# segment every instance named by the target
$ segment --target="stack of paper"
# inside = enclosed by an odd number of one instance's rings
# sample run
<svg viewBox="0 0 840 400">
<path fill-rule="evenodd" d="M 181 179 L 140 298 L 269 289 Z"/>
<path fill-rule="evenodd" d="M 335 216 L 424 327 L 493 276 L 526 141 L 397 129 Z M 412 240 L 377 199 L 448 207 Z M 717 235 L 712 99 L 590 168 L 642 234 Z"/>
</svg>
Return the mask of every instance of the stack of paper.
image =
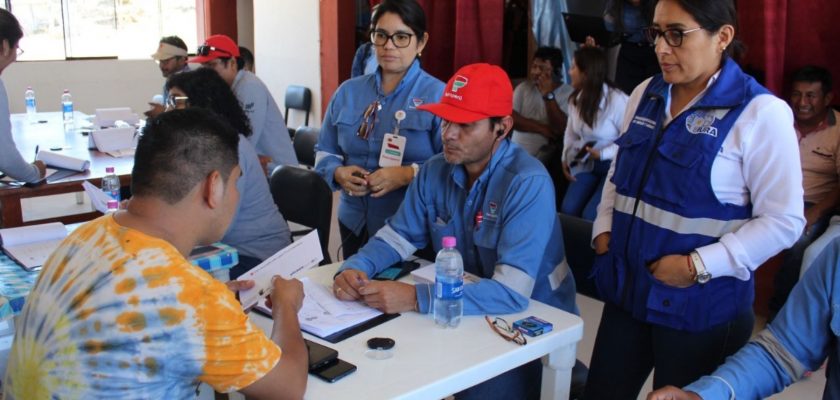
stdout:
<svg viewBox="0 0 840 400">
<path fill-rule="evenodd" d="M 303 282 L 305 296 L 303 304 L 298 314 L 298 318 L 302 329 L 319 337 L 326 337 L 344 329 L 354 326 L 381 315 L 382 312 L 358 302 L 343 301 L 334 297 L 330 288 L 303 278 Z"/>
<path fill-rule="evenodd" d="M 81 159 L 66 155 L 44 150 L 38 152 L 36 158 L 41 161 L 42 161 L 48 166 L 81 172 L 90 168 L 90 161 L 85 159 Z"/>
<path fill-rule="evenodd" d="M 67 235 L 66 227 L 60 222 L 12 228 L 0 229 L 0 238 L 4 249 L 8 256 L 20 264 L 25 269 L 29 271 L 42 266 L 47 259 Z"/>
</svg>

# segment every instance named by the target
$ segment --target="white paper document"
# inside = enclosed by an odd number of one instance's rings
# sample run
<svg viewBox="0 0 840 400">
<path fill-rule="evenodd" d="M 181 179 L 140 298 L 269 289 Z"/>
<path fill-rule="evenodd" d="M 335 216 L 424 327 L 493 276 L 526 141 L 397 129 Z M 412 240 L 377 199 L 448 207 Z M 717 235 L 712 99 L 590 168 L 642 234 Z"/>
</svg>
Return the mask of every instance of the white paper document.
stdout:
<svg viewBox="0 0 840 400">
<path fill-rule="evenodd" d="M 100 189 L 95 186 L 88 181 L 84 181 L 82 185 L 86 194 L 87 194 L 91 201 L 91 203 L 96 210 L 103 213 L 107 213 L 107 202 L 112 199 L 111 197 Z"/>
<path fill-rule="evenodd" d="M 423 266 L 414 270 L 410 274 L 415 283 L 423 283 L 434 284 L 436 272 L 435 267 L 435 263 L 420 259 L 414 260 L 418 262 Z M 467 284 L 479 282 L 481 278 L 476 275 L 465 271 L 464 274 L 464 283 Z"/>
<path fill-rule="evenodd" d="M 44 162 L 48 166 L 49 166 L 77 171 L 84 171 L 90 168 L 90 161 L 85 159 L 81 159 L 59 153 L 43 150 L 42 150 L 37 153 L 36 159 Z"/>
<path fill-rule="evenodd" d="M 303 283 L 305 296 L 303 304 L 297 315 L 302 329 L 320 337 L 325 337 L 383 314 L 378 310 L 367 306 L 360 302 L 344 301 L 335 298 L 330 288 L 304 278 Z"/>
<path fill-rule="evenodd" d="M 4 249 L 8 256 L 18 262 L 25 270 L 31 270 L 40 267 L 58 246 L 67 235 L 67 228 L 60 222 L 12 228 L 0 229 L 0 238 Z"/>
<path fill-rule="evenodd" d="M 269 295 L 273 286 L 271 280 L 274 275 L 279 275 L 287 279 L 300 277 L 304 272 L 316 266 L 323 260 L 323 256 L 317 231 L 313 231 L 282 249 L 260 264 L 238 278 L 240 280 L 254 280 L 255 286 L 251 289 L 240 292 L 240 301 L 244 309 L 250 308 Z"/>
<path fill-rule="evenodd" d="M 133 127 L 127 127 L 125 128 L 116 128 L 95 130 L 91 133 L 94 143 L 99 151 L 109 153 L 132 149 L 136 147 L 135 142 L 135 135 L 136 129 Z"/>
</svg>

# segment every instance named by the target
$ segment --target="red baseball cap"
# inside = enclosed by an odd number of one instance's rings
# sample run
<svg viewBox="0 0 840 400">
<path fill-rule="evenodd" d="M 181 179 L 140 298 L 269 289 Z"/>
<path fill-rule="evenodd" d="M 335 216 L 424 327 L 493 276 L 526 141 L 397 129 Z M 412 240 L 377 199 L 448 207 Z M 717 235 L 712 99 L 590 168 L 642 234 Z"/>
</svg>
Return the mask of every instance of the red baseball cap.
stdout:
<svg viewBox="0 0 840 400">
<path fill-rule="evenodd" d="M 191 63 L 205 63 L 220 58 L 227 58 L 240 57 L 240 54 L 238 46 L 229 36 L 219 34 L 221 35 L 213 35 L 207 38 L 203 45 L 199 46 L 196 57 L 190 58 L 188 62 Z"/>
<path fill-rule="evenodd" d="M 486 118 L 507 116 L 512 114 L 512 102 L 513 90 L 509 77 L 503 69 L 494 65 L 483 63 L 466 65 L 458 70 L 448 82 L 439 103 L 428 104 L 419 106 L 418 109 L 428 111 L 445 120 L 457 123 L 470 123 Z"/>
</svg>

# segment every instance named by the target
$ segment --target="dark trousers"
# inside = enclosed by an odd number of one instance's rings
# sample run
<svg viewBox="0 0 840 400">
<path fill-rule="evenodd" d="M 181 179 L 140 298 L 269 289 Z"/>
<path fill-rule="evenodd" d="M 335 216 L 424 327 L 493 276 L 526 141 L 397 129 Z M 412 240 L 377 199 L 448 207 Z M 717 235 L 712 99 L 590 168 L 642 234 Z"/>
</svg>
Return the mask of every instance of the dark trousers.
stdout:
<svg viewBox="0 0 840 400">
<path fill-rule="evenodd" d="M 653 47 L 646 44 L 640 44 L 629 42 L 623 42 L 619 51 L 616 69 L 615 83 L 617 87 L 629 95 L 637 85 L 646 79 L 660 72 L 658 61 Z"/>
<path fill-rule="evenodd" d="M 667 385 L 682 387 L 715 370 L 730 355 L 736 352 L 748 341 L 753 329 L 754 316 L 751 310 L 726 323 L 721 324 L 703 332 L 693 333 L 655 325 L 633 318 L 630 313 L 611 303 L 606 303 L 603 312 L 596 339 L 584 396 L 585 400 L 610 399 L 636 399 L 650 372 L 654 370 L 653 388 L 657 389 Z"/>
<path fill-rule="evenodd" d="M 342 240 L 341 245 L 342 253 L 345 260 L 358 252 L 360 248 L 366 244 L 369 239 L 369 236 L 366 225 L 362 227 L 359 235 L 355 234 L 352 229 L 346 227 L 343 223 L 339 222 L 339 227 L 341 239 Z"/>
<path fill-rule="evenodd" d="M 472 399 L 478 400 L 495 399 L 502 399 L 509 400 L 518 399 L 527 400 L 540 398 L 542 369 L 541 359 L 537 359 L 469 388 L 454 395 L 455 399 L 459 400 Z"/>
</svg>

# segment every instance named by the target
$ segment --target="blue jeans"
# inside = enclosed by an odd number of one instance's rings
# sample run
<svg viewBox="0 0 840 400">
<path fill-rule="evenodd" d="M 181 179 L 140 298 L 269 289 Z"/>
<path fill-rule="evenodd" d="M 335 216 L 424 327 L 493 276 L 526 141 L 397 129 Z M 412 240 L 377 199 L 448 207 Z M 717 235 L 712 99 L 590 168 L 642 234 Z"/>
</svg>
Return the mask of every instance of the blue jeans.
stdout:
<svg viewBox="0 0 840 400">
<path fill-rule="evenodd" d="M 590 221 L 594 220 L 597 214 L 597 207 L 600 202 L 604 184 L 611 162 L 607 160 L 605 161 L 596 161 L 591 172 L 580 173 L 575 176 L 575 181 L 570 182 L 563 200 L 561 207 L 561 212 L 565 214 L 576 216 Z"/>
</svg>

